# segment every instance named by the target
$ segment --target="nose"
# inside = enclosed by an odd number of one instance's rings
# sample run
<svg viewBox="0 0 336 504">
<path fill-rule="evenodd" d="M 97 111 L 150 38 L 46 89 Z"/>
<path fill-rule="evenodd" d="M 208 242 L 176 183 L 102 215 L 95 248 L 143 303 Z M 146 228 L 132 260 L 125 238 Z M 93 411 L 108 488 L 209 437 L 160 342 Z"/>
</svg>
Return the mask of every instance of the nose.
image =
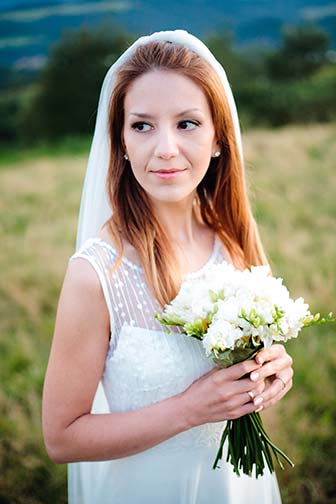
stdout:
<svg viewBox="0 0 336 504">
<path fill-rule="evenodd" d="M 176 136 L 174 132 L 167 128 L 165 128 L 157 132 L 156 139 L 155 151 L 154 153 L 156 157 L 163 159 L 171 159 L 177 156 L 179 152 L 178 144 Z"/>
</svg>

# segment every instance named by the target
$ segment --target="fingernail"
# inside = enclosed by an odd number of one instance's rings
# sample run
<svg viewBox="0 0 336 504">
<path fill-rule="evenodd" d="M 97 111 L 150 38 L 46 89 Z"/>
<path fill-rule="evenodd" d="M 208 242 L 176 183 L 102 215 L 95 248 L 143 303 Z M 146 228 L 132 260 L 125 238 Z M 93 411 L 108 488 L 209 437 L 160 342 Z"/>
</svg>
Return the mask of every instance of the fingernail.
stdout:
<svg viewBox="0 0 336 504">
<path fill-rule="evenodd" d="M 259 356 L 257 357 L 257 361 L 259 364 L 263 364 L 264 362 L 264 361 L 263 357 Z"/>
<path fill-rule="evenodd" d="M 255 399 L 254 402 L 254 403 L 256 406 L 261 404 L 263 401 L 263 397 L 259 397 Z"/>
<path fill-rule="evenodd" d="M 262 410 L 263 408 L 263 406 L 262 405 L 258 407 L 255 411 L 256 412 L 258 412 Z"/>
<path fill-rule="evenodd" d="M 259 377 L 260 376 L 258 372 L 255 371 L 251 373 L 250 378 L 253 381 L 257 381 Z"/>
</svg>

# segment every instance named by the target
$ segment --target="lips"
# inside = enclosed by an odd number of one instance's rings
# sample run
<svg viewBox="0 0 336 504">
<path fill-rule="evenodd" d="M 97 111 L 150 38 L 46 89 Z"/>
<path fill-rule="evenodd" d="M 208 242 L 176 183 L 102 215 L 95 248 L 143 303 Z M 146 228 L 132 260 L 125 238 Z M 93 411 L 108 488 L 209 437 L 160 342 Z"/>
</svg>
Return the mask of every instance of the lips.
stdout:
<svg viewBox="0 0 336 504">
<path fill-rule="evenodd" d="M 185 171 L 184 169 L 163 169 L 159 170 L 152 170 L 152 172 L 157 173 L 174 173 L 178 172 Z"/>
<path fill-rule="evenodd" d="M 161 179 L 169 180 L 170 179 L 172 180 L 180 176 L 180 174 L 181 174 L 187 170 L 185 169 L 180 169 L 170 168 L 172 169 L 168 169 L 154 170 L 152 172 L 153 174 Z"/>
</svg>

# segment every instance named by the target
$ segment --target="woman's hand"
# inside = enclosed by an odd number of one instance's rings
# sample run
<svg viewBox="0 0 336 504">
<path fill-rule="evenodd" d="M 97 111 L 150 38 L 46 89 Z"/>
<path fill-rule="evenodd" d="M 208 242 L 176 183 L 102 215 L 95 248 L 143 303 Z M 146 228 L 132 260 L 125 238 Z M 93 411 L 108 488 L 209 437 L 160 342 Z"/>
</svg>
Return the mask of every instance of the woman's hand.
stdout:
<svg viewBox="0 0 336 504">
<path fill-rule="evenodd" d="M 292 359 L 282 345 L 274 344 L 270 348 L 264 349 L 258 353 L 254 360 L 248 360 L 232 366 L 226 369 L 220 369 L 216 368 L 196 381 L 182 393 L 182 401 L 187 419 L 190 427 L 209 422 L 214 422 L 238 418 L 244 415 L 267 408 L 274 404 L 288 392 L 292 386 L 293 371 L 292 366 Z"/>
<path fill-rule="evenodd" d="M 270 347 L 262 350 L 256 355 L 255 359 L 256 363 L 263 365 L 257 370 L 253 371 L 250 375 L 251 380 L 256 382 L 256 387 L 252 390 L 251 397 L 253 403 L 261 409 L 267 408 L 273 405 L 277 402 L 291 389 L 293 376 L 292 359 L 287 353 L 283 345 L 275 344 Z M 265 382 L 265 389 L 260 393 L 258 386 L 261 380 Z"/>
<path fill-rule="evenodd" d="M 182 412 L 187 422 L 189 428 L 209 422 L 216 422 L 238 418 L 242 416 L 256 411 L 259 407 L 252 402 L 251 391 L 259 397 L 265 388 L 265 380 L 260 375 L 260 378 L 252 381 L 248 375 L 253 372 L 257 373 L 262 370 L 262 365 L 254 360 L 248 360 L 234 365 L 226 369 L 222 369 L 216 368 L 192 383 L 181 395 Z"/>
</svg>

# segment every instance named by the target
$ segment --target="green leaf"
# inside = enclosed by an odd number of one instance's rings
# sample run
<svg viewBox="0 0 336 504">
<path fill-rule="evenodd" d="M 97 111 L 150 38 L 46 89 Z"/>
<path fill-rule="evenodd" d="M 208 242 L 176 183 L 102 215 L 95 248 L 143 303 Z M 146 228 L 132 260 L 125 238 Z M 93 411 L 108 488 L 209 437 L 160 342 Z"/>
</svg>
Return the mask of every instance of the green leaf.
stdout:
<svg viewBox="0 0 336 504">
<path fill-rule="evenodd" d="M 213 303 L 214 301 L 214 303 L 217 302 L 218 298 L 217 294 L 212 290 L 210 288 L 209 293 L 210 297 Z"/>
<path fill-rule="evenodd" d="M 208 324 L 206 319 L 197 319 L 192 323 L 187 323 L 183 326 L 185 330 L 187 335 L 197 337 L 198 339 L 202 339 L 208 328 Z"/>
<path fill-rule="evenodd" d="M 214 351 L 212 358 L 213 360 L 219 367 L 224 368 L 230 367 L 232 365 L 246 360 L 251 359 L 263 348 L 263 344 L 261 344 L 257 347 L 249 348 L 239 347 L 241 348 L 235 348 L 234 350 L 228 349 L 224 351 Z"/>
</svg>

